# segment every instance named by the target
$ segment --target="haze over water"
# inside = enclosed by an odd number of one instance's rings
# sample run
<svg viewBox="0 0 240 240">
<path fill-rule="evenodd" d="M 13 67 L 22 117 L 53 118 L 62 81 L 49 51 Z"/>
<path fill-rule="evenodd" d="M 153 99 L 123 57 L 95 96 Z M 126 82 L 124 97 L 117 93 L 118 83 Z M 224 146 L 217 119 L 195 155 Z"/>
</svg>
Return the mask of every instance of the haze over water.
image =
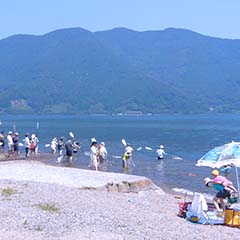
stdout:
<svg viewBox="0 0 240 240">
<path fill-rule="evenodd" d="M 33 133 L 38 132 L 40 143 L 40 151 L 45 152 L 50 152 L 50 149 L 45 147 L 45 144 L 49 143 L 53 137 L 59 138 L 64 135 L 67 140 L 70 131 L 74 133 L 75 137 L 82 145 L 82 150 L 74 158 L 74 167 L 88 169 L 89 157 L 82 152 L 89 151 L 90 139 L 94 136 L 99 143 L 103 141 L 105 142 L 109 155 L 108 159 L 111 164 L 105 171 L 123 173 L 121 162 L 121 158 L 116 158 L 116 156 L 121 156 L 124 151 L 124 147 L 121 142 L 122 137 L 135 148 L 133 155 L 133 159 L 136 166 L 129 169 L 126 173 L 145 176 L 151 178 L 155 184 L 160 185 L 164 184 L 171 188 L 182 188 L 194 191 L 208 192 L 202 181 L 205 177 L 210 176 L 211 168 L 201 167 L 196 167 L 195 165 L 198 159 L 202 157 L 205 153 L 214 147 L 220 145 L 233 141 L 239 141 L 240 137 L 240 115 L 210 115 L 169 115 L 109 116 L 82 116 L 78 115 L 70 116 L 60 115 L 32 116 L 1 116 L 1 120 L 2 124 L 0 128 L 4 130 L 5 134 L 9 131 L 15 130 L 19 132 L 20 139 L 24 139 L 24 132 Z M 163 161 L 157 161 L 156 150 L 160 144 L 164 144 L 165 150 L 168 154 Z M 235 182 L 235 171 L 233 171 L 230 178 Z M 55 164 L 55 158 L 53 155 L 53 160 L 49 161 L 50 164 Z M 153 150 L 145 150 L 145 146 L 151 147 Z M 140 147 L 143 148 L 139 151 L 135 150 Z M 37 123 L 39 123 L 39 129 L 37 129 Z"/>
</svg>

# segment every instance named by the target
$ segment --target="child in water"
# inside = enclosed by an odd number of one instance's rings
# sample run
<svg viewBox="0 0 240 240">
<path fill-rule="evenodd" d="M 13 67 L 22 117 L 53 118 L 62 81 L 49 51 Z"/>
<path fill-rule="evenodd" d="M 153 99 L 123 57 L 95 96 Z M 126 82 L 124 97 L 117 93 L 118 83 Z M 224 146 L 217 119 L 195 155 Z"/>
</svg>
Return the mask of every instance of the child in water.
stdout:
<svg viewBox="0 0 240 240">
<path fill-rule="evenodd" d="M 156 152 L 158 156 L 158 160 L 163 160 L 165 154 L 166 156 L 167 154 L 164 150 L 164 146 L 162 145 L 160 145 Z"/>
</svg>

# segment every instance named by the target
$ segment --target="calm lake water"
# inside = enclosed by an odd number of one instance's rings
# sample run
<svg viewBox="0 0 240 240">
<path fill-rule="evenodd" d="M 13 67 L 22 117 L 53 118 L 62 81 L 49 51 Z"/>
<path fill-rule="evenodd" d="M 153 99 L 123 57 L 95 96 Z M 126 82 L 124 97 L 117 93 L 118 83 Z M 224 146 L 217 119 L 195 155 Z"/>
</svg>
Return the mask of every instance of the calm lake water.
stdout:
<svg viewBox="0 0 240 240">
<path fill-rule="evenodd" d="M 82 150 L 74 158 L 74 167 L 88 169 L 89 157 L 84 154 L 83 151 L 89 151 L 90 141 L 92 137 L 96 138 L 98 142 L 104 141 L 106 145 L 109 155 L 108 159 L 111 164 L 104 171 L 123 173 L 121 162 L 121 158 L 116 158 L 116 156 L 122 156 L 124 148 L 121 142 L 122 137 L 136 149 L 142 147 L 143 149 L 139 151 L 134 151 L 133 158 L 136 166 L 129 169 L 126 173 L 145 176 L 151 178 L 155 184 L 160 185 L 164 184 L 170 188 L 183 188 L 192 191 L 208 192 L 202 181 L 205 177 L 210 176 L 211 169 L 204 167 L 196 167 L 195 165 L 197 160 L 213 147 L 226 143 L 240 140 L 240 115 L 176 115 L 118 116 L 84 116 L 76 115 L 72 116 L 60 115 L 51 116 L 45 115 L 43 116 L 30 115 L 26 116 L 1 116 L 1 127 L 6 133 L 10 130 L 19 132 L 21 139 L 23 138 L 25 132 L 32 133 L 38 132 L 40 143 L 40 151 L 45 152 L 51 151 L 44 145 L 50 142 L 53 137 L 58 137 L 65 136 L 66 140 L 70 131 L 74 133 L 75 137 L 82 145 Z M 161 143 L 165 146 L 165 150 L 168 154 L 163 161 L 157 161 L 156 150 Z M 235 170 L 230 178 L 235 182 Z M 152 147 L 152 151 L 144 149 L 145 146 Z M 55 164 L 55 157 L 48 164 Z M 39 127 L 37 130 L 37 123 L 39 123 Z"/>
</svg>

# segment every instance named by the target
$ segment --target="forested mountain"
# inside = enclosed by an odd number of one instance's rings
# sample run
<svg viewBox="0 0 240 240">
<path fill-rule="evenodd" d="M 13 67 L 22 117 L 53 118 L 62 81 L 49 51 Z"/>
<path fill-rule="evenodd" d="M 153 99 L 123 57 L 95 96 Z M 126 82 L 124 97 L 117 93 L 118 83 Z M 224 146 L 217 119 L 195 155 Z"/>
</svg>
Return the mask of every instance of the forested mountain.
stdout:
<svg viewBox="0 0 240 240">
<path fill-rule="evenodd" d="M 150 31 L 140 32 L 122 28 L 118 28 L 106 31 L 92 32 L 79 28 L 57 30 L 41 36 L 23 35 L 17 35 L 0 40 L 0 112 L 5 113 L 113 113 L 132 111 L 137 111 L 157 113 L 203 113 L 211 111 L 216 112 L 240 112 L 240 40 L 219 39 L 202 35 L 188 30 L 171 28 L 160 31 Z"/>
</svg>

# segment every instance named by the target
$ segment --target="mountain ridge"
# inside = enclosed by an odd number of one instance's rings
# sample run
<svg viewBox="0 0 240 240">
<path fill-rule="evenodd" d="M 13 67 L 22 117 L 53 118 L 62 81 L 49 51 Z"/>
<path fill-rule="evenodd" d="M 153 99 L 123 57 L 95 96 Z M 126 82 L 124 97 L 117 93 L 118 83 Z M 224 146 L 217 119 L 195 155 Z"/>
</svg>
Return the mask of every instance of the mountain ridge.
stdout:
<svg viewBox="0 0 240 240">
<path fill-rule="evenodd" d="M 0 112 L 5 113 L 110 113 L 137 111 L 157 113 L 194 113 L 219 112 L 238 112 L 240 85 L 240 40 L 222 39 L 206 36 L 189 30 L 170 28 L 160 31 L 136 31 L 125 28 L 116 28 L 111 30 L 92 32 L 82 28 L 72 28 L 56 30 L 40 36 L 19 34 L 0 40 L 0 83 L 2 87 L 2 93 L 0 97 Z"/>
</svg>

